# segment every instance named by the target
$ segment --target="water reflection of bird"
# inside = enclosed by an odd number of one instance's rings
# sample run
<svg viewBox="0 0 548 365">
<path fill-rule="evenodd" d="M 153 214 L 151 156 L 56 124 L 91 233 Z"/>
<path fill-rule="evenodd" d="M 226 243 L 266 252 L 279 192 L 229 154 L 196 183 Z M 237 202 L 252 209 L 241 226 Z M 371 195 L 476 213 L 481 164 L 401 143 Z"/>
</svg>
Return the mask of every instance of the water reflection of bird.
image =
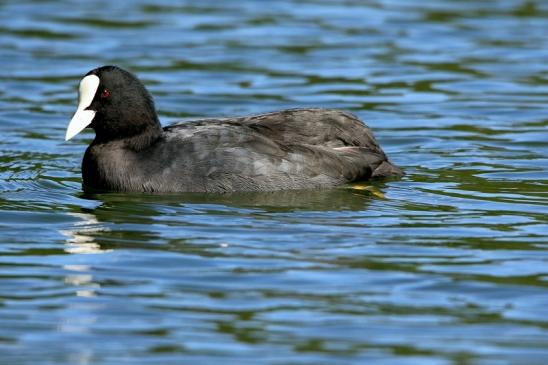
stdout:
<svg viewBox="0 0 548 365">
<path fill-rule="evenodd" d="M 280 227 L 284 227 L 287 222 L 304 213 L 311 212 L 313 221 L 333 218 L 333 212 L 339 211 L 344 216 L 353 212 L 363 212 L 378 196 L 360 187 L 359 189 L 293 190 L 265 192 L 241 192 L 222 194 L 194 193 L 160 194 L 125 193 L 81 193 L 80 198 L 93 201 L 98 203 L 95 208 L 80 208 L 80 213 L 70 214 L 84 220 L 63 233 L 71 238 L 67 242 L 67 252 L 100 252 L 118 248 L 133 247 L 146 248 L 157 247 L 158 243 L 168 244 L 164 249 L 183 249 L 185 245 L 208 256 L 208 245 L 196 247 L 190 243 L 195 240 L 205 239 L 202 232 L 222 232 L 223 237 L 232 229 L 241 229 L 242 221 L 251 224 L 257 220 L 272 220 L 280 222 Z M 371 189 L 378 191 L 374 184 Z M 217 239 L 212 241 L 218 246 Z"/>
<path fill-rule="evenodd" d="M 228 214 L 237 214 L 240 210 L 257 209 L 262 212 L 324 211 L 364 211 L 373 200 L 383 197 L 381 190 L 382 185 L 375 184 L 364 186 L 319 190 L 293 190 L 258 192 L 237 192 L 222 194 L 194 193 L 182 193 L 172 194 L 168 193 L 156 194 L 126 193 L 121 194 L 111 193 L 93 193 L 85 192 L 81 194 L 82 198 L 100 202 L 95 209 L 86 209 L 86 213 L 94 215 L 99 222 L 128 223 L 153 223 L 158 216 L 162 216 L 165 211 L 177 212 L 177 215 L 190 213 L 195 209 L 226 210 Z"/>
<path fill-rule="evenodd" d="M 130 73 L 114 66 L 104 66 L 89 72 L 80 83 L 80 98 L 78 108 L 68 127 L 66 137 L 67 141 L 89 125 L 95 130 L 96 137 L 86 151 L 82 167 L 84 186 L 111 191 L 164 192 L 220 192 L 326 188 L 375 177 L 398 176 L 402 174 L 400 169 L 392 165 L 374 138 L 370 129 L 354 116 L 338 110 L 322 109 L 293 109 L 253 116 L 201 120 L 170 125 L 162 130 L 151 97 L 140 81 Z"/>
</svg>

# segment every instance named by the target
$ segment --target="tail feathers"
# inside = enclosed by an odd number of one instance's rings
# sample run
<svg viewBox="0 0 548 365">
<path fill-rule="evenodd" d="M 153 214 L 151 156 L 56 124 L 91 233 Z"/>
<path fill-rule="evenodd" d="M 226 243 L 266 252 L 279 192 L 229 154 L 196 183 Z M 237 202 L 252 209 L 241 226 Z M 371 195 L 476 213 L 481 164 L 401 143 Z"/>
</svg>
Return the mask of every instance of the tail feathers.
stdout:
<svg viewBox="0 0 548 365">
<path fill-rule="evenodd" d="M 347 146 L 343 147 L 338 147 L 333 149 L 345 154 L 348 157 L 352 157 L 355 159 L 358 155 L 362 165 L 364 162 L 372 169 L 370 178 L 395 177 L 400 177 L 404 175 L 403 170 L 389 162 L 385 154 L 381 151 L 373 151 L 367 148 L 352 146 Z"/>
<path fill-rule="evenodd" d="M 403 170 L 387 161 L 383 161 L 373 172 L 372 174 L 372 178 L 393 177 L 400 177 L 404 175 L 404 174 Z"/>
</svg>

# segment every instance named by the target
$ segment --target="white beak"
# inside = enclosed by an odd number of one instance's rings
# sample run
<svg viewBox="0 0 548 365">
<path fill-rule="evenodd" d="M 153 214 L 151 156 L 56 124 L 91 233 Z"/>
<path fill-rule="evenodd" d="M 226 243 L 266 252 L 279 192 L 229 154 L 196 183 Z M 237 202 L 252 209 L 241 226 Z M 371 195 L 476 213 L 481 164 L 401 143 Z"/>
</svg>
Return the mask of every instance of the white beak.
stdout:
<svg viewBox="0 0 548 365">
<path fill-rule="evenodd" d="M 65 140 L 67 141 L 79 133 L 91 123 L 97 111 L 89 110 L 85 109 L 91 105 L 100 83 L 99 77 L 95 75 L 89 75 L 84 77 L 80 83 L 79 90 L 79 101 L 77 109 L 68 126 L 66 132 Z"/>
</svg>

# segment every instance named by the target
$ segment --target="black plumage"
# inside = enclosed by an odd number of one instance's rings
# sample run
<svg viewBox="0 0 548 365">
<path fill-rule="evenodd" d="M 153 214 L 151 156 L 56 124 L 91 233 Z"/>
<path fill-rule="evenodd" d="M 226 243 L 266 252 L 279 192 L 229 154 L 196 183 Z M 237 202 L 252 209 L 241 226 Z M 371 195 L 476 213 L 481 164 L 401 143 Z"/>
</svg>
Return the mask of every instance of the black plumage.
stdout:
<svg viewBox="0 0 548 365">
<path fill-rule="evenodd" d="M 96 137 L 86 151 L 82 165 L 84 187 L 113 191 L 174 192 L 220 192 L 326 188 L 375 177 L 400 176 L 403 171 L 391 164 L 374 138 L 371 130 L 352 114 L 332 109 L 293 109 L 258 115 L 239 117 L 208 119 L 178 123 L 162 128 L 157 117 L 152 98 L 138 79 L 128 72 L 114 66 L 103 66 L 87 74 L 99 76 L 100 84 L 94 99 L 87 109 L 97 112 L 90 126 L 96 131 Z M 108 97 L 100 94 L 105 90 L 109 91 Z"/>
</svg>

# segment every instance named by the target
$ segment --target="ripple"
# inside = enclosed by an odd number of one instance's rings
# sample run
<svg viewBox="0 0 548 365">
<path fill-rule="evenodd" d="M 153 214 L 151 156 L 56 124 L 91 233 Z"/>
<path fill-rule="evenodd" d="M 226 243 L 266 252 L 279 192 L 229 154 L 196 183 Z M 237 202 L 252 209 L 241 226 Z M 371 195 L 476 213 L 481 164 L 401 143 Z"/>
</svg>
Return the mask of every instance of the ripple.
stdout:
<svg viewBox="0 0 548 365">
<path fill-rule="evenodd" d="M 546 5 L 540 1 L 497 0 L 493 2 L 319 1 L 281 0 L 267 4 L 253 0 L 175 4 L 141 0 L 113 2 L 2 2 L 0 90 L 0 308 L 2 360 L 7 363 L 104 364 L 136 361 L 167 364 L 228 362 L 241 364 L 304 363 L 541 363 L 547 355 L 547 198 L 546 95 Z M 93 133 L 87 133 L 67 144 L 62 134 L 76 103 L 79 79 L 91 68 L 113 62 L 137 73 L 152 92 L 164 124 L 184 119 L 263 112 L 298 106 L 323 106 L 350 110 L 369 124 L 392 160 L 408 172 L 402 180 L 369 182 L 366 190 L 351 189 L 220 195 L 184 194 L 83 194 L 79 164 Z"/>
</svg>

